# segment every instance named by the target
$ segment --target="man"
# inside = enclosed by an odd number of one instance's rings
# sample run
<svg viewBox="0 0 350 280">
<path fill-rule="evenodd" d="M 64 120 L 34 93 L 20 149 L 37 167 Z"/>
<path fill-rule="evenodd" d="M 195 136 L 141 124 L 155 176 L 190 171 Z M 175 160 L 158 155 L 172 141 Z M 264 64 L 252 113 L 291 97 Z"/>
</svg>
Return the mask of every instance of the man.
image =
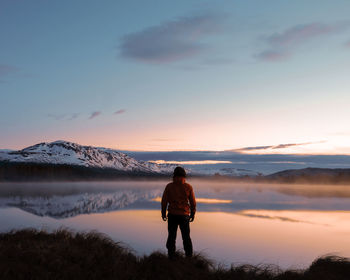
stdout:
<svg viewBox="0 0 350 280">
<path fill-rule="evenodd" d="M 183 167 L 176 167 L 173 174 L 173 182 L 167 184 L 162 197 L 161 208 L 162 220 L 167 221 L 168 219 L 168 237 L 166 245 L 169 258 L 171 259 L 175 256 L 177 228 L 180 227 L 186 257 L 192 257 L 193 251 L 192 242 L 190 236 L 190 229 L 189 222 L 193 222 L 196 210 L 196 202 L 194 192 L 192 186 L 186 182 L 186 173 Z M 168 216 L 165 214 L 168 206 Z"/>
</svg>

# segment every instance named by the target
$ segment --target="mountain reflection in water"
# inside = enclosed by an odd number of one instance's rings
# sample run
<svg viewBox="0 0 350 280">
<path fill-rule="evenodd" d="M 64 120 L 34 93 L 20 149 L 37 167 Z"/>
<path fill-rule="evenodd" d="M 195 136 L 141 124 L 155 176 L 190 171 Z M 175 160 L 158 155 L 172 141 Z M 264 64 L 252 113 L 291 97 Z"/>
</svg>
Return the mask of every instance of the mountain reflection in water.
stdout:
<svg viewBox="0 0 350 280">
<path fill-rule="evenodd" d="M 255 184 L 191 180 L 198 202 L 198 212 L 191 228 L 195 249 L 204 253 L 218 261 L 228 264 L 232 262 L 249 263 L 272 263 L 287 267 L 305 267 L 318 256 L 329 253 L 334 253 L 350 257 L 350 246 L 348 239 L 350 232 L 350 186 Z M 97 230 L 107 234 L 117 241 L 123 241 L 141 254 L 164 248 L 167 233 L 166 224 L 160 219 L 160 198 L 167 181 L 148 181 L 85 182 L 59 183 L 0 183 L 0 231 L 6 231 L 15 228 L 32 227 L 53 229 L 62 226 L 78 230 Z M 182 243 L 178 235 L 178 245 L 180 249 Z"/>
<path fill-rule="evenodd" d="M 39 216 L 48 216 L 56 218 L 65 218 L 82 214 L 101 213 L 123 209 L 159 209 L 159 201 L 167 181 L 118 181 L 114 182 L 93 182 L 53 183 L 0 183 L 0 207 L 16 207 Z M 197 199 L 199 211 L 218 212 L 238 212 L 244 210 L 260 209 L 273 210 L 296 210 L 300 209 L 307 210 L 350 210 L 350 186 L 302 185 L 256 184 L 221 182 L 198 180 L 191 182 L 194 187 Z"/>
</svg>

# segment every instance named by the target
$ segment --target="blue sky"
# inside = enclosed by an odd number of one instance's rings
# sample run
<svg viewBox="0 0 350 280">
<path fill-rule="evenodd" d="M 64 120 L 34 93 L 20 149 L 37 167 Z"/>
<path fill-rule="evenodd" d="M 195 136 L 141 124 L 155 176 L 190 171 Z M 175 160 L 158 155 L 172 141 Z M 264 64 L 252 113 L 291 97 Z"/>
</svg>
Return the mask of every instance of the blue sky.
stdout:
<svg viewBox="0 0 350 280">
<path fill-rule="evenodd" d="M 350 114 L 348 109 L 350 84 L 348 77 L 350 60 L 350 1 L 126 1 L 19 1 L 0 0 L 0 35 L 2 39 L 0 46 L 0 148 L 21 148 L 38 142 L 62 139 L 90 145 L 103 146 L 127 150 L 222 150 L 293 143 L 313 143 L 288 149 L 287 153 L 327 153 L 350 154 L 348 121 Z"/>
</svg>

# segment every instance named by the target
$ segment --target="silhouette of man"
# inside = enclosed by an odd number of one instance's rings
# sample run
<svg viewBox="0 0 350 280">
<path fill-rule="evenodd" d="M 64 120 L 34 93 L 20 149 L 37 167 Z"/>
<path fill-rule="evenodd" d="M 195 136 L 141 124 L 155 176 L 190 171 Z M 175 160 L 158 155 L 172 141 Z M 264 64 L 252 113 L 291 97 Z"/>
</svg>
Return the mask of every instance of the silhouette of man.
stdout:
<svg viewBox="0 0 350 280">
<path fill-rule="evenodd" d="M 193 253 L 193 248 L 190 236 L 190 229 L 189 222 L 193 222 L 196 210 L 196 202 L 194 192 L 192 186 L 186 182 L 186 173 L 184 168 L 178 166 L 174 169 L 173 178 L 173 182 L 167 184 L 162 197 L 161 206 L 162 219 L 168 222 L 168 237 L 166 247 L 168 250 L 168 255 L 171 260 L 175 256 L 177 228 L 180 227 L 186 257 L 191 257 Z M 168 215 L 165 214 L 168 207 Z"/>
</svg>

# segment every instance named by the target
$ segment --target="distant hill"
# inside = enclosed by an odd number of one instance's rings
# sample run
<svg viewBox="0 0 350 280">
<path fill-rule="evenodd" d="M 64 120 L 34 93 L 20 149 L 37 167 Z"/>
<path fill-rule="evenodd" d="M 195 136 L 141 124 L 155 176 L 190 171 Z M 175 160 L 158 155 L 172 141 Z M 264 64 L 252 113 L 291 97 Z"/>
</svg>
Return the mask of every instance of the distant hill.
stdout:
<svg viewBox="0 0 350 280">
<path fill-rule="evenodd" d="M 302 169 L 294 169 L 286 170 L 268 175 L 263 178 L 264 180 L 271 181 L 276 181 L 286 183 L 323 183 L 328 184 L 346 183 L 350 183 L 350 169 L 340 169 L 318 168 L 306 168 Z"/>
</svg>

